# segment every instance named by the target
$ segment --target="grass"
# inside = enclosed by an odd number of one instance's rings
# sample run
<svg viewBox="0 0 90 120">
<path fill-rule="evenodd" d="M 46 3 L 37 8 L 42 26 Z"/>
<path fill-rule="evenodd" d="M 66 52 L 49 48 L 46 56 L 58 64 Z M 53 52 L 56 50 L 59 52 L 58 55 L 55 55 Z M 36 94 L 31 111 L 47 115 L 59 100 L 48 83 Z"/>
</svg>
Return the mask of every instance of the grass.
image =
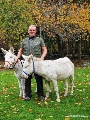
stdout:
<svg viewBox="0 0 90 120">
<path fill-rule="evenodd" d="M 55 92 L 54 92 L 52 83 L 51 82 L 51 87 L 52 91 L 50 94 L 50 99 L 49 99 L 46 101 L 39 102 L 37 99 L 37 96 L 35 92 L 34 93 L 36 86 L 36 82 L 33 78 L 32 81 L 32 92 L 33 96 L 31 100 L 26 102 L 18 97 L 19 93 L 18 83 L 16 78 L 13 73 L 13 70 L 0 70 L 0 120 L 89 120 L 90 118 L 90 68 L 88 67 L 83 67 L 79 68 L 75 68 L 75 81 L 74 95 L 72 96 L 71 97 L 69 92 L 67 97 L 63 97 L 64 89 L 64 85 L 62 81 L 59 81 L 58 83 L 59 89 L 61 96 L 61 102 L 59 103 L 55 101 L 56 97 Z M 44 84 L 44 91 L 45 89 L 45 82 Z"/>
</svg>

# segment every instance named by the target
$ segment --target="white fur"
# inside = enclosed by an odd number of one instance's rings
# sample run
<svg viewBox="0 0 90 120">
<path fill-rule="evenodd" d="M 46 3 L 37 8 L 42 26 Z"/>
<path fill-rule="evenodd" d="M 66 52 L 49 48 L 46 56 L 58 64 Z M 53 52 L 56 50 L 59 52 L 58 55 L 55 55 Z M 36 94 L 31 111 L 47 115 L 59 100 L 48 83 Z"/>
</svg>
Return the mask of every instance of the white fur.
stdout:
<svg viewBox="0 0 90 120">
<path fill-rule="evenodd" d="M 8 69 L 11 67 L 14 67 L 14 73 L 16 77 L 18 80 L 20 91 L 20 95 L 18 96 L 25 98 L 25 79 L 22 78 L 22 68 L 21 61 L 19 60 L 16 62 L 17 57 L 14 55 L 14 50 L 12 46 L 9 50 L 10 51 L 7 51 L 2 48 L 1 49 L 2 51 L 5 55 L 5 63 L 4 67 Z"/>
<path fill-rule="evenodd" d="M 23 58 L 25 59 L 23 66 L 22 76 L 25 78 L 29 78 L 28 77 L 27 75 L 28 74 L 32 74 L 34 72 L 39 75 L 43 77 L 44 79 L 45 81 L 46 79 L 46 100 L 49 96 L 50 84 L 49 86 L 50 81 L 53 83 L 55 92 L 56 92 L 57 99 L 55 100 L 58 102 L 60 102 L 59 92 L 58 89 L 57 80 L 64 80 L 65 84 L 65 92 L 64 96 L 67 96 L 68 90 L 68 85 L 67 78 L 70 78 L 71 86 L 71 95 L 73 94 L 74 80 L 74 65 L 70 60 L 70 59 L 66 57 L 57 59 L 58 60 L 40 60 L 32 56 L 33 55 L 25 56 L 23 54 Z M 28 73 L 27 74 L 25 74 L 24 72 Z M 34 70 L 35 67 L 35 72 Z"/>
</svg>

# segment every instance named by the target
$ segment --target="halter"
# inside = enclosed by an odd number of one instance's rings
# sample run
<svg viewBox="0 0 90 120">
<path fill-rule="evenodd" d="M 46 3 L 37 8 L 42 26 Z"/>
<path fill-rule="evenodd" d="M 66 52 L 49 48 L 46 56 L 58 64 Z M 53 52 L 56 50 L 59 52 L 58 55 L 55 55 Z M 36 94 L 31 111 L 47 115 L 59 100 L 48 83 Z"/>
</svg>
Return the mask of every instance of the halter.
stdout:
<svg viewBox="0 0 90 120">
<path fill-rule="evenodd" d="M 33 73 L 35 73 L 35 68 L 34 61 L 32 59 L 33 65 Z M 29 74 L 24 71 L 21 71 L 29 77 L 31 74 Z"/>
<path fill-rule="evenodd" d="M 15 66 L 17 62 L 16 62 L 13 64 L 8 61 L 4 61 L 10 64 L 10 67 L 8 68 L 14 68 L 14 66 Z"/>
<path fill-rule="evenodd" d="M 24 71 L 21 71 L 29 77 L 31 75 L 29 74 Z"/>
</svg>

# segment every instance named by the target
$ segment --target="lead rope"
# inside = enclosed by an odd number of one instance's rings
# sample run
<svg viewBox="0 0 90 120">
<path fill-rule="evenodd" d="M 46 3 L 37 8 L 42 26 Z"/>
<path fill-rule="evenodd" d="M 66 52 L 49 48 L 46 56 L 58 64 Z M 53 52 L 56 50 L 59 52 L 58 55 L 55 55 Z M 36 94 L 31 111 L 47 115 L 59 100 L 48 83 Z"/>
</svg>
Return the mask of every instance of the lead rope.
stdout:
<svg viewBox="0 0 90 120">
<path fill-rule="evenodd" d="M 35 73 L 35 69 L 34 60 L 32 58 L 33 62 L 33 73 Z"/>
</svg>

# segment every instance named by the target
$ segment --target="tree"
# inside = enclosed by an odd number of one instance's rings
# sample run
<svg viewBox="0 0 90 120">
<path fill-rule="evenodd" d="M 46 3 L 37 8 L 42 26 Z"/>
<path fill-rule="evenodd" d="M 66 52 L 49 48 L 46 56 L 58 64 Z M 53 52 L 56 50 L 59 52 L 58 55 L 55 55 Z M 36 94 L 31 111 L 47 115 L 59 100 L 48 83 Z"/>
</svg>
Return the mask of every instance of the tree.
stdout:
<svg viewBox="0 0 90 120">
<path fill-rule="evenodd" d="M 12 45 L 17 47 L 22 39 L 23 37 L 27 35 L 27 31 L 28 27 L 30 24 L 34 24 L 39 27 L 40 31 L 40 36 L 43 30 L 45 35 L 46 33 L 47 35 L 47 36 L 55 38 L 52 40 L 56 40 L 56 36 L 58 38 L 58 42 L 57 40 L 58 45 L 54 47 L 57 51 L 57 48 L 60 48 L 60 39 L 63 41 L 72 40 L 78 39 L 79 40 L 81 32 L 82 33 L 86 33 L 82 35 L 82 40 L 87 32 L 90 33 L 90 19 L 89 17 L 90 5 L 88 2 L 84 2 L 85 1 L 83 0 L 79 0 L 83 2 L 77 2 L 76 4 L 74 0 L 18 0 L 8 0 L 10 1 L 5 0 L 1 0 L 0 4 L 1 8 L 0 17 L 0 28 L 1 26 L 0 33 L 1 31 L 0 36 L 1 41 L 5 41 L 3 42 L 9 45 L 8 46 Z M 77 37 L 78 35 L 77 39 L 76 39 L 76 35 Z"/>
<path fill-rule="evenodd" d="M 21 39 L 20 36 L 21 34 L 23 37 L 26 32 L 26 30 L 30 23 L 31 24 L 33 22 L 30 12 L 30 5 L 32 4 L 27 3 L 27 0 L 26 1 L 24 0 L 19 0 L 21 1 L 16 0 L 12 1 L 14 0 L 8 0 L 10 1 L 4 0 L 2 0 L 0 3 L 1 9 L 2 7 L 0 14 L 1 14 L 0 17 L 1 15 L 0 19 L 1 17 L 0 23 L 1 31 L 0 29 L 1 34 L 0 32 L 0 39 L 3 41 L 4 40 L 6 44 L 7 42 L 8 46 L 12 45 L 17 47 L 19 45 L 18 42 L 19 44 Z"/>
<path fill-rule="evenodd" d="M 81 58 L 81 48 L 83 48 L 83 46 L 81 46 L 81 40 L 87 40 L 85 39 L 84 38 L 85 35 L 86 37 L 87 31 L 90 32 L 90 17 L 89 19 L 90 4 L 86 2 L 82 3 L 84 2 L 75 3 L 72 0 L 68 1 L 64 0 L 66 1 L 61 0 L 59 1 L 53 0 L 50 0 L 46 1 L 38 1 L 37 4 L 33 5 L 31 9 L 32 9 L 32 15 L 35 22 L 37 26 L 39 26 L 41 31 L 47 31 L 47 33 L 50 37 L 59 36 L 57 40 L 58 43 L 56 47 L 55 45 L 55 43 L 53 48 L 56 50 L 58 48 L 57 52 L 62 50 L 59 48 L 63 46 L 60 46 L 60 42 L 59 38 L 63 41 L 68 41 L 68 40 L 72 42 L 74 41 L 78 41 L 78 44 L 77 44 L 79 48 L 78 49 L 78 58 L 80 62 Z M 72 50 L 74 55 L 76 47 L 73 48 L 74 45 L 75 47 L 76 42 L 74 42 L 72 47 L 71 50 Z M 82 34 L 83 32 L 83 36 Z M 90 47 L 89 45 L 88 47 Z M 89 42 L 89 39 L 88 40 Z"/>
</svg>

